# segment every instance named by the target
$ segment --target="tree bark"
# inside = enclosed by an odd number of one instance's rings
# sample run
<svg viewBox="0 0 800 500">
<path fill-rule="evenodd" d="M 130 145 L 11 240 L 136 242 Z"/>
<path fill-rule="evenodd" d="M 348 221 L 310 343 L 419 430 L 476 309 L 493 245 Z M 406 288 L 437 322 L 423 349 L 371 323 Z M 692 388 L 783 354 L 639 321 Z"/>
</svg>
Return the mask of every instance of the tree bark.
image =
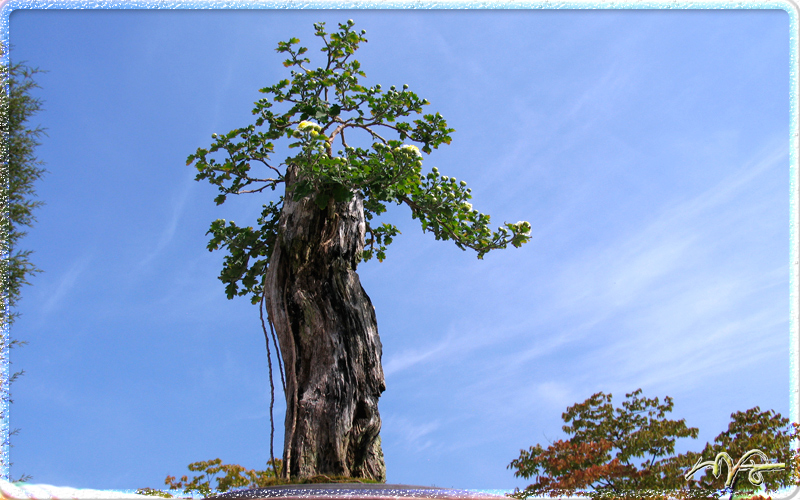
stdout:
<svg viewBox="0 0 800 500">
<path fill-rule="evenodd" d="M 377 404 L 385 385 L 381 362 L 382 349 L 373 305 L 360 283 L 356 270 L 364 246 L 365 228 L 363 197 L 357 192 L 349 202 L 336 202 L 331 199 L 325 209 L 319 209 L 312 195 L 296 202 L 291 199 L 290 191 L 297 180 L 297 168 L 289 167 L 285 178 L 287 190 L 279 222 L 278 235 L 266 274 L 266 306 L 278 337 L 286 371 L 286 410 L 284 450 L 284 477 L 309 477 L 321 474 L 373 479 L 385 481 L 385 466 L 379 433 L 381 425 Z"/>
</svg>

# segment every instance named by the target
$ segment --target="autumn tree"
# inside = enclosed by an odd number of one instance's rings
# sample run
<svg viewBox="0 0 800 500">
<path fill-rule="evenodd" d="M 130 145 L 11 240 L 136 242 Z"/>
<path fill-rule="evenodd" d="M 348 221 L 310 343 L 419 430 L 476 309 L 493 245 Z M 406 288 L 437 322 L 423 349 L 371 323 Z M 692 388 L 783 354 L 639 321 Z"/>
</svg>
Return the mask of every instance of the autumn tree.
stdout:
<svg viewBox="0 0 800 500">
<path fill-rule="evenodd" d="M 195 492 L 207 497 L 217 493 L 224 493 L 230 490 L 241 488 L 260 488 L 276 484 L 274 470 L 280 470 L 280 460 L 276 463 L 273 470 L 249 470 L 240 465 L 232 464 L 223 464 L 220 458 L 212 460 L 192 463 L 187 467 L 191 471 L 200 472 L 203 474 L 193 477 L 190 482 L 186 474 L 178 480 L 173 476 L 168 476 L 165 481 L 170 490 L 181 490 L 188 495 Z M 149 488 L 137 490 L 137 493 L 170 497 L 173 496 L 162 491 Z M 225 476 L 216 476 L 222 472 Z M 211 484 L 216 479 L 216 486 Z"/>
<path fill-rule="evenodd" d="M 633 492 L 640 498 L 649 490 L 653 496 L 658 496 L 658 490 L 680 488 L 682 477 L 674 479 L 663 474 L 663 466 L 673 453 L 677 438 L 696 437 L 699 431 L 686 425 L 685 420 L 672 420 L 665 418 L 672 410 L 674 404 L 671 398 L 645 398 L 639 389 L 627 395 L 621 407 L 613 407 L 611 394 L 596 393 L 585 401 L 569 407 L 562 415 L 565 424 L 562 428 L 571 438 L 557 441 L 546 448 L 536 445 L 520 452 L 520 457 L 512 461 L 507 468 L 516 468 L 515 476 L 526 478 L 536 477 L 536 481 L 522 491 L 517 490 L 513 495 L 521 500 L 537 494 L 568 495 L 582 492 L 595 498 L 606 497 L 627 497 Z"/>
<path fill-rule="evenodd" d="M 440 113 L 422 113 L 428 102 L 407 88 L 367 86 L 360 82 L 366 75 L 352 55 L 366 39 L 364 31 L 356 32 L 351 19 L 329 34 L 323 22 L 313 25 L 321 46 L 322 66 L 315 68 L 296 38 L 278 44 L 277 51 L 285 55 L 290 77 L 259 91 L 265 96 L 254 104 L 255 123 L 215 137 L 212 145 L 189 156 L 187 163 L 198 168 L 197 180 L 206 180 L 220 189 L 215 201 L 220 205 L 231 195 L 250 193 L 264 196 L 266 202 L 254 228 L 219 219 L 211 224 L 209 250 L 227 249 L 220 280 L 225 282 L 227 297 L 249 296 L 254 304 L 262 303 L 268 325 L 274 329 L 272 340 L 281 353 L 278 358 L 287 405 L 283 456 L 285 477 L 305 477 L 324 474 L 385 480 L 385 468 L 379 433 L 381 425 L 377 402 L 385 388 L 375 311 L 355 272 L 360 261 L 384 260 L 386 248 L 400 232 L 394 224 L 377 221 L 389 203 L 405 205 L 424 230 L 482 258 L 490 250 L 522 245 L 530 239 L 530 223 L 506 223 L 494 231 L 489 228 L 490 218 L 472 207 L 466 182 L 440 174 L 435 167 L 423 174 L 422 155 L 451 142 L 451 130 Z M 282 139 L 294 153 L 279 161 L 273 159 Z M 267 197 L 283 184 L 278 196 Z"/>
<path fill-rule="evenodd" d="M 536 477 L 536 481 L 522 491 L 516 490 L 511 496 L 521 500 L 540 493 L 553 496 L 582 494 L 595 498 L 717 498 L 727 493 L 752 497 L 758 493 L 759 487 L 750 483 L 747 470 L 737 474 L 732 485 L 725 487 L 727 465 L 723 464 L 720 477 L 714 476 L 711 470 L 699 471 L 687 480 L 686 475 L 698 462 L 714 461 L 720 452 L 725 452 L 736 461 L 753 449 L 762 450 L 770 460 L 788 465 L 783 471 L 762 472 L 763 488 L 767 492 L 794 484 L 800 454 L 790 444 L 800 433 L 789 425 L 789 421 L 773 411 L 762 412 L 758 407 L 731 415 L 732 420 L 727 430 L 719 435 L 700 451 L 674 455 L 676 438 L 697 437 L 699 429 L 687 427 L 684 420 L 670 420 L 665 417 L 673 408 L 672 398 L 665 397 L 663 403 L 657 398 L 643 398 L 640 389 L 628 395 L 622 406 L 615 409 L 611 402 L 612 396 L 599 392 L 583 402 L 569 407 L 562 417 L 566 424 L 563 429 L 571 438 L 557 441 L 546 448 L 536 445 L 520 452 L 520 456 L 507 466 L 516 469 L 515 476 L 526 478 Z M 761 463 L 761 458 L 754 458 L 753 463 Z"/>
<path fill-rule="evenodd" d="M 32 95 L 32 90 L 38 87 L 33 77 L 39 70 L 30 68 L 23 63 L 11 64 L 0 64 L 3 85 L 0 89 L 0 123 L 2 127 L 2 153 L 0 162 L 3 184 L 0 200 L 2 207 L 2 223 L 0 227 L 0 253 L 2 257 L 2 294 L 0 298 L 2 334 L 0 338 L 0 358 L 9 365 L 9 349 L 27 344 L 5 333 L 19 315 L 15 308 L 21 297 L 22 286 L 30 284 L 28 278 L 41 271 L 29 260 L 32 250 L 20 250 L 19 243 L 26 233 L 22 228 L 35 223 L 34 210 L 43 203 L 35 199 L 34 183 L 46 172 L 34 152 L 44 131 L 39 127 L 32 127 L 28 122 L 41 108 L 41 101 Z M 11 402 L 10 384 L 25 372 L 21 370 L 10 375 L 5 370 L 0 381 L 0 394 L 2 398 L 2 413 L 6 412 Z M 19 432 L 16 428 L 4 437 L 3 448 L 10 445 L 10 436 Z M 32 476 L 22 475 L 17 481 L 28 481 Z M 0 56 L 6 51 L 0 46 Z M 4 453 L 0 461 L 8 459 Z M 9 462 L 6 469 L 11 470 Z"/>
</svg>

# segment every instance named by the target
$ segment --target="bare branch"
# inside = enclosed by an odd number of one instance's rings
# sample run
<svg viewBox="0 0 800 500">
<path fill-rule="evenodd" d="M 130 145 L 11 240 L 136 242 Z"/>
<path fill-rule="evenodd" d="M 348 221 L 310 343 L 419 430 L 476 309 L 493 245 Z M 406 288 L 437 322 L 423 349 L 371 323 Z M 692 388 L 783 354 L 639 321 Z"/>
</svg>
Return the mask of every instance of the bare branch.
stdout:
<svg viewBox="0 0 800 500">
<path fill-rule="evenodd" d="M 283 176 L 279 170 L 268 163 L 262 158 L 250 158 L 253 160 L 261 162 L 263 164 L 274 171 L 278 174 L 279 178 L 283 179 Z M 268 179 L 271 180 L 273 179 Z"/>
<path fill-rule="evenodd" d="M 373 124 L 363 125 L 354 125 L 351 127 L 357 128 L 361 128 L 365 130 L 370 133 L 373 137 L 378 139 L 384 144 L 388 144 L 388 141 L 375 132 L 370 128 L 368 127 L 373 126 L 374 126 L 374 122 Z"/>
<path fill-rule="evenodd" d="M 257 178 L 253 178 L 245 176 L 244 178 L 250 183 L 257 182 L 276 184 L 279 183 L 284 182 L 283 176 L 276 179 L 270 178 L 261 179 Z"/>
<path fill-rule="evenodd" d="M 347 123 L 338 119 L 333 120 L 341 123 L 333 132 L 327 141 L 329 149 L 332 148 L 333 143 L 336 136 L 340 133 L 348 126 Z"/>
<path fill-rule="evenodd" d="M 265 189 L 269 187 L 273 187 L 273 188 L 279 183 L 285 182 L 282 180 L 273 180 L 274 182 L 265 185 L 257 189 L 247 190 L 240 190 L 232 194 L 244 194 L 261 192 Z"/>
<path fill-rule="evenodd" d="M 369 250 L 371 253 L 374 252 L 375 235 L 371 227 L 367 221 L 365 224 L 365 229 L 367 233 L 369 233 L 370 236 L 368 240 L 365 237 L 365 247 L 368 243 L 369 245 Z"/>
</svg>

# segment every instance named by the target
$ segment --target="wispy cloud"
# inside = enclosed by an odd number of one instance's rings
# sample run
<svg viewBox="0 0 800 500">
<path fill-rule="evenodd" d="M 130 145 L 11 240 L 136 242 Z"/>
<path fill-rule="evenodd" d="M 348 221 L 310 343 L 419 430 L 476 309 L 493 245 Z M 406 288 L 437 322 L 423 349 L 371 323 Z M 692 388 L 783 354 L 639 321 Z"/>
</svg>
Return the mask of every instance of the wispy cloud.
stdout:
<svg viewBox="0 0 800 500">
<path fill-rule="evenodd" d="M 741 201 L 761 174 L 786 166 L 788 159 L 786 147 L 777 147 L 729 176 L 705 192 L 689 200 L 678 200 L 639 232 L 605 243 L 605 247 L 589 249 L 568 265 L 552 283 L 555 299 L 546 307 L 573 316 L 584 324 L 596 326 L 566 337 L 571 341 L 600 332 L 606 337 L 604 347 L 594 357 L 607 366 L 614 366 L 619 376 L 641 377 L 653 384 L 731 368 L 731 356 L 742 356 L 738 349 L 770 324 L 777 329 L 789 316 L 773 303 L 760 304 L 758 298 L 766 292 L 779 295 L 789 280 L 787 264 L 777 263 L 766 269 L 756 254 L 744 259 L 742 246 L 754 238 L 752 230 L 759 218 L 772 215 L 762 203 Z M 530 361 L 524 352 L 508 361 L 512 364 Z M 548 353 L 547 342 L 538 352 Z"/>
<path fill-rule="evenodd" d="M 594 120 L 607 116 L 615 101 L 623 97 L 630 81 L 630 75 L 620 70 L 619 64 L 611 64 L 601 77 L 596 80 L 594 84 L 574 99 L 566 102 L 564 113 L 560 115 L 559 128 L 556 132 L 562 132 L 560 127 L 569 127 L 574 130 L 574 120 L 581 118 L 582 128 L 591 128 L 591 123 L 585 120 L 589 117 Z"/>
<path fill-rule="evenodd" d="M 406 447 L 416 452 L 427 450 L 433 447 L 437 448 L 439 447 L 432 435 L 442 427 L 441 421 L 437 419 L 429 421 L 422 421 L 412 420 L 398 415 L 390 414 L 386 414 L 382 418 L 384 433 L 394 435 L 397 442 L 402 443 Z"/>
<path fill-rule="evenodd" d="M 785 346 L 785 335 L 778 335 L 788 324 L 788 306 L 780 301 L 788 285 L 788 263 L 761 259 L 741 246 L 752 243 L 760 218 L 774 214 L 774 204 L 746 197 L 761 184 L 760 175 L 784 168 L 788 162 L 787 149 L 779 146 L 737 170 L 706 191 L 687 199 L 677 199 L 638 231 L 622 233 L 573 254 L 542 281 L 530 284 L 522 275 L 513 287 L 523 296 L 527 287 L 546 287 L 551 293 L 537 295 L 542 301 L 532 302 L 526 318 L 498 319 L 488 328 L 472 325 L 449 332 L 444 338 L 423 348 L 408 350 L 386 362 L 387 374 L 424 366 L 443 371 L 454 365 L 470 366 L 468 378 L 450 386 L 448 399 L 461 407 L 508 417 L 541 413 L 543 408 L 562 409 L 586 396 L 587 390 L 657 386 L 671 390 L 726 376 L 746 365 L 754 366 Z"/>
<path fill-rule="evenodd" d="M 383 366 L 384 375 L 388 377 L 419 364 L 434 360 L 437 356 L 448 352 L 454 343 L 454 339 L 451 334 L 445 338 L 426 348 L 408 350 L 393 356 Z"/>
<path fill-rule="evenodd" d="M 443 366 L 453 364 L 459 364 L 471 354 L 494 344 L 501 344 L 509 339 L 513 332 L 505 328 L 491 328 L 472 325 L 452 324 L 444 338 L 428 346 L 417 349 L 410 349 L 393 356 L 384 364 L 384 375 L 388 377 L 408 369 L 422 365 L 429 366 Z M 487 331 L 491 331 L 492 335 L 487 335 Z"/>
<path fill-rule="evenodd" d="M 758 206 L 743 207 L 736 199 L 757 176 L 768 170 L 786 166 L 788 159 L 785 147 L 771 152 L 760 161 L 744 167 L 712 188 L 689 200 L 678 200 L 671 206 L 664 209 L 658 217 L 640 231 L 604 244 L 604 248 L 589 248 L 571 264 L 559 281 L 562 301 L 574 302 L 576 298 L 586 298 L 597 304 L 620 306 L 639 299 L 642 290 L 651 288 L 654 283 L 674 285 L 676 279 L 689 279 L 690 275 L 675 276 L 675 271 L 692 267 L 738 236 L 729 230 L 737 231 L 738 220 L 759 214 L 753 212 Z M 748 227 L 738 226 L 738 232 L 747 231 Z"/>
<path fill-rule="evenodd" d="M 61 276 L 42 308 L 42 315 L 46 315 L 55 311 L 61 306 L 65 299 L 75 286 L 81 276 L 86 270 L 92 260 L 92 254 L 87 254 L 74 262 Z"/>
<path fill-rule="evenodd" d="M 152 262 L 170 243 L 174 237 L 188 200 L 192 185 L 192 180 L 189 178 L 185 178 L 182 188 L 173 201 L 170 215 L 162 230 L 158 241 L 153 249 L 137 264 L 135 270 L 130 274 L 135 276 L 144 268 Z"/>
</svg>

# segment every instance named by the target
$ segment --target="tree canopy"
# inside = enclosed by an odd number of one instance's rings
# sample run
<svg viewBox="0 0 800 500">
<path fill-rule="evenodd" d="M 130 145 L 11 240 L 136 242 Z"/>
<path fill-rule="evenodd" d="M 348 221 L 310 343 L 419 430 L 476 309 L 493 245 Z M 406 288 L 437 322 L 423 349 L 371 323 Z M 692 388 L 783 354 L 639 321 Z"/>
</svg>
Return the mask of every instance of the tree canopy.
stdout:
<svg viewBox="0 0 800 500">
<path fill-rule="evenodd" d="M 509 464 L 508 468 L 515 468 L 515 477 L 536 478 L 535 482 L 521 491 L 517 490 L 511 496 L 522 499 L 541 494 L 554 496 L 582 494 L 595 498 L 719 498 L 725 491 L 725 477 L 715 477 L 709 469 L 697 480 L 683 477 L 699 461 L 713 460 L 723 450 L 736 460 L 752 449 L 758 449 L 766 454 L 770 459 L 788 465 L 783 471 L 763 472 L 764 487 L 768 492 L 793 484 L 797 455 L 791 448 L 791 440 L 798 437 L 796 432 L 790 432 L 789 421 L 772 411 L 762 412 L 758 407 L 731 415 L 730 427 L 699 453 L 693 452 L 675 455 L 676 438 L 697 437 L 699 429 L 686 426 L 685 419 L 673 420 L 667 418 L 673 407 L 673 400 L 667 396 L 662 403 L 658 398 L 644 398 L 639 389 L 627 395 L 621 407 L 613 407 L 611 394 L 596 393 L 585 401 L 569 407 L 562 415 L 564 432 L 570 435 L 569 439 L 556 441 L 546 448 L 538 444 L 520 452 L 520 456 Z M 758 488 L 749 483 L 747 472 L 740 472 L 728 491 L 732 493 L 756 492 Z"/>
<path fill-rule="evenodd" d="M 783 463 L 787 466 L 781 471 L 771 471 L 762 473 L 763 485 L 767 491 L 775 491 L 781 488 L 796 484 L 797 461 L 800 457 L 792 447 L 792 441 L 799 437 L 796 424 L 791 425 L 789 420 L 772 410 L 762 411 L 758 406 L 745 411 L 733 412 L 728 428 L 717 436 L 712 443 L 707 443 L 700 453 L 688 453 L 677 459 L 685 469 L 695 464 L 699 460 L 714 460 L 719 453 L 727 453 L 735 462 L 751 450 L 760 450 L 774 462 Z M 715 490 L 722 488 L 726 476 L 715 477 L 709 468 L 693 484 L 702 489 Z M 735 492 L 755 492 L 758 488 L 750 483 L 747 472 L 740 472 L 729 489 Z"/>
<path fill-rule="evenodd" d="M 621 407 L 615 408 L 611 403 L 612 395 L 598 392 L 583 402 L 568 407 L 562 418 L 566 424 L 562 428 L 572 438 L 557 441 L 547 448 L 537 445 L 521 451 L 520 457 L 510 463 L 509 468 L 516 468 L 515 476 L 527 478 L 537 476 L 536 482 L 516 496 L 520 498 L 542 493 L 557 495 L 589 490 L 599 495 L 608 494 L 620 495 L 627 492 L 663 486 L 663 481 L 656 480 L 662 462 L 657 460 L 674 452 L 675 440 L 680 437 L 696 437 L 699 429 L 687 427 L 684 420 L 670 420 L 665 417 L 673 409 L 673 400 L 667 396 L 662 403 L 658 398 L 642 398 L 640 389 L 627 395 Z"/>
<path fill-rule="evenodd" d="M 311 195 L 321 210 L 330 203 L 350 200 L 354 196 L 362 196 L 366 223 L 366 243 L 361 258 L 364 262 L 375 256 L 381 262 L 386 256 L 386 248 L 400 232 L 396 225 L 376 221 L 390 202 L 409 207 L 413 218 L 420 221 L 423 231 L 432 232 L 436 239 L 451 240 L 460 248 L 476 250 L 479 259 L 492 250 L 513 246 L 518 247 L 531 239 L 529 222 L 505 223 L 494 231 L 489 227 L 490 217 L 473 208 L 469 201 L 472 195 L 465 181 L 440 174 L 437 168 L 422 172 L 422 155 L 450 142 L 452 130 L 439 113 L 423 114 L 423 107 L 430 104 L 403 85 L 385 90 L 380 85 L 364 86 L 359 81 L 366 76 L 359 62 L 351 58 L 361 43 L 367 42 L 364 31 L 353 31 L 354 22 L 349 20 L 333 33 L 326 32 L 324 23 L 314 23 L 315 35 L 322 41 L 323 65 L 312 70 L 308 50 L 295 38 L 279 43 L 277 51 L 288 56 L 283 65 L 290 69 L 290 77 L 259 91 L 266 96 L 254 104 L 255 123 L 215 137 L 209 149 L 200 148 L 186 160 L 198 170 L 196 180 L 206 179 L 220 190 L 215 202 L 222 205 L 229 195 L 270 191 L 286 181 L 287 169 L 296 168 L 298 180 L 289 191 L 295 201 Z M 229 248 L 220 278 L 225 283 L 227 296 L 250 295 L 254 304 L 260 300 L 263 276 L 277 238 L 277 226 L 283 202 L 283 196 L 264 205 L 256 228 L 238 226 L 233 221 L 217 220 L 211 223 L 209 249 Z M 289 140 L 288 148 L 298 152 L 278 162 L 272 159 L 279 139 Z"/>
</svg>

